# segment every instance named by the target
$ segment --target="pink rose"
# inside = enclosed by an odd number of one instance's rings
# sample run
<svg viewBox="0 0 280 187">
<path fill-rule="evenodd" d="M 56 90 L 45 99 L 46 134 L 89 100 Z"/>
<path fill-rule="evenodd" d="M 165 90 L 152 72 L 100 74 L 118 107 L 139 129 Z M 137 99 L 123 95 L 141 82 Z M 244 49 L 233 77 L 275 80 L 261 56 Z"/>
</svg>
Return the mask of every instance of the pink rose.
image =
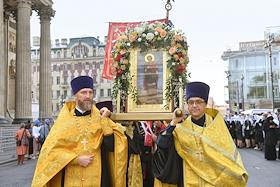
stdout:
<svg viewBox="0 0 280 187">
<path fill-rule="evenodd" d="M 122 63 L 125 65 L 128 64 L 128 60 L 126 59 L 124 59 Z"/>
<path fill-rule="evenodd" d="M 121 55 L 124 55 L 126 53 L 126 49 L 122 49 L 120 52 Z"/>
<path fill-rule="evenodd" d="M 176 48 L 175 47 L 171 47 L 168 52 L 169 52 L 170 55 L 172 55 L 176 52 Z"/>
</svg>

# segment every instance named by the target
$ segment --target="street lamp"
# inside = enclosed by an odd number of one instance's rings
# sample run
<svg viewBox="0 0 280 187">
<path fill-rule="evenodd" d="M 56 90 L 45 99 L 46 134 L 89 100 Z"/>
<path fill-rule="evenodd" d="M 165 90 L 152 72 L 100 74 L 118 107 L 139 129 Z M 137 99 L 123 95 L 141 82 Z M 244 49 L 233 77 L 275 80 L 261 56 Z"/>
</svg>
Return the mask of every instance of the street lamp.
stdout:
<svg viewBox="0 0 280 187">
<path fill-rule="evenodd" d="M 274 38 L 270 33 L 267 40 L 265 43 L 265 48 L 268 48 L 269 59 L 270 71 L 270 75 L 271 87 L 271 91 L 272 107 L 273 112 L 274 110 L 274 93 L 273 78 L 272 63 L 272 43 L 274 42 Z"/>
<path fill-rule="evenodd" d="M 241 90 L 242 104 L 242 110 L 243 112 L 245 107 L 244 104 L 244 76 L 242 73 L 241 78 Z"/>
<path fill-rule="evenodd" d="M 236 82 L 236 88 L 237 102 L 237 114 L 241 113 L 240 112 L 239 103 L 239 84 L 237 79 Z"/>
<path fill-rule="evenodd" d="M 231 76 L 230 71 L 225 71 L 226 76 L 228 83 L 227 87 L 228 91 L 228 101 L 230 112 L 232 112 L 232 108 L 231 95 L 231 88 L 230 90 L 231 86 L 230 77 Z"/>
</svg>

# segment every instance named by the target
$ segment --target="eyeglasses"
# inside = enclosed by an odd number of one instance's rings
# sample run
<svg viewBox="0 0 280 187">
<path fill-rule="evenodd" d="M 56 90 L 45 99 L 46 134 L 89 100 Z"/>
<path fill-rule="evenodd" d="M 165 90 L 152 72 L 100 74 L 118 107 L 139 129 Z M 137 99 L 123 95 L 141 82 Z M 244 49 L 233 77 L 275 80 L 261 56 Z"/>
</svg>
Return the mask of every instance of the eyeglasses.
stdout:
<svg viewBox="0 0 280 187">
<path fill-rule="evenodd" d="M 193 106 L 194 104 L 197 105 L 201 105 L 206 102 L 203 100 L 189 100 L 188 99 L 187 104 Z"/>
</svg>

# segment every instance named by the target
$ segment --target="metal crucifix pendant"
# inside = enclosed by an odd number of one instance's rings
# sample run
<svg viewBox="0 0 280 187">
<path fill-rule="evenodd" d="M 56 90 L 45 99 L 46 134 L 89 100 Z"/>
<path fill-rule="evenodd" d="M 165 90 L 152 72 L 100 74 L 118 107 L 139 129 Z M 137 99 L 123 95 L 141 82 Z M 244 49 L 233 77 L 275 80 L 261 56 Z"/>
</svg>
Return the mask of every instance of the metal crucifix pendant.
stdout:
<svg viewBox="0 0 280 187">
<path fill-rule="evenodd" d="M 87 146 L 88 142 L 85 138 L 81 141 L 81 144 L 83 144 L 83 149 L 86 150 L 87 150 Z"/>
</svg>

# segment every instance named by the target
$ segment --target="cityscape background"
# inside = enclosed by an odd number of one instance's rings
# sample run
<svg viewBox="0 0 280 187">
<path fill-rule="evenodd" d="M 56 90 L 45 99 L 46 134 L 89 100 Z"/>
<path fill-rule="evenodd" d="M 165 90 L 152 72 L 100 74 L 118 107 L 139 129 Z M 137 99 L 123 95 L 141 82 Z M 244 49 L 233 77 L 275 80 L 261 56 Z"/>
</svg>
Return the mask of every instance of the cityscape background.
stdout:
<svg viewBox="0 0 280 187">
<path fill-rule="evenodd" d="M 223 51 L 232 50 L 238 50 L 238 42 L 264 40 L 264 33 L 267 27 L 279 25 L 278 17 L 279 13 L 280 1 L 276 0 L 258 1 L 249 0 L 245 1 L 240 0 L 230 1 L 219 0 L 205 1 L 200 0 L 198 1 L 191 0 L 185 1 L 177 1 L 171 1 L 173 7 L 170 13 L 170 19 L 177 28 L 183 30 L 188 39 L 190 63 L 188 67 L 191 73 L 191 81 L 203 81 L 207 83 L 211 86 L 210 96 L 213 97 L 216 104 L 223 104 L 225 99 L 224 94 L 224 87 L 226 79 L 225 68 L 225 63 L 221 58 Z M 62 0 L 60 1 L 54 1 L 53 7 L 56 12 L 55 16 L 51 22 L 51 35 L 53 42 L 57 38 L 71 38 L 87 36 L 100 36 L 101 40 L 107 35 L 108 27 L 108 22 L 126 22 L 143 21 L 164 18 L 166 14 L 164 7 L 166 1 L 153 1 L 145 0 L 136 2 L 127 0 L 117 1 L 109 0 L 105 1 L 87 0 L 83 0 L 69 3 L 69 1 Z M 33 12 L 31 23 L 31 36 L 39 36 L 40 32 L 39 19 L 35 12 Z"/>
</svg>

